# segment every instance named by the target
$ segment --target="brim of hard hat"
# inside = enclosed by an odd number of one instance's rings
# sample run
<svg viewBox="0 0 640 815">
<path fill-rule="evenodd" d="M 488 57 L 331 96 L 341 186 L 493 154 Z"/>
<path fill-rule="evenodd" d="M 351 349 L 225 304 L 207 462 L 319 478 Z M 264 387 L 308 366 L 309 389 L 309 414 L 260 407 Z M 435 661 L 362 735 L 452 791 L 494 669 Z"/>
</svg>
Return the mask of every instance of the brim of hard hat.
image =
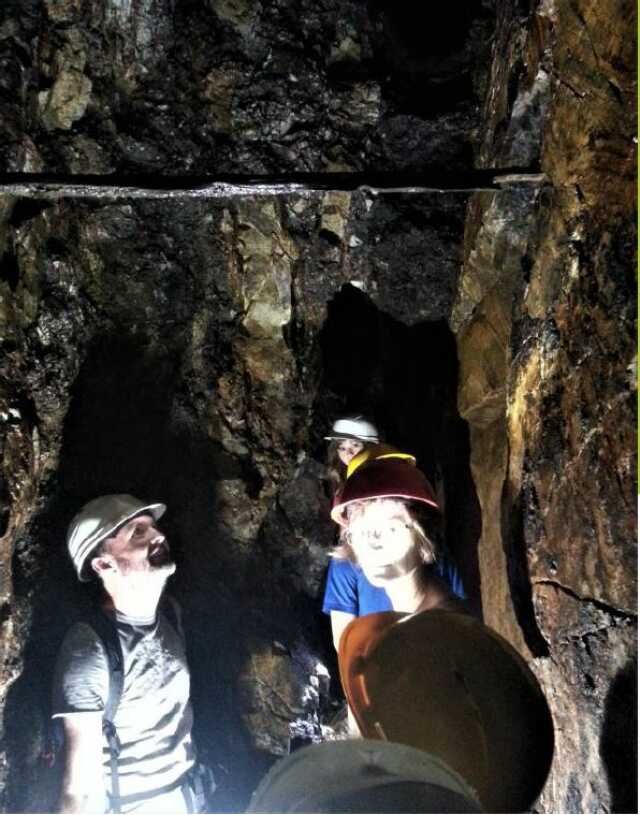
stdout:
<svg viewBox="0 0 640 815">
<path fill-rule="evenodd" d="M 371 740 L 327 742 L 306 747 L 296 751 L 275 764 L 265 777 L 252 797 L 247 813 L 334 813 L 357 812 L 377 813 L 400 812 L 425 813 L 452 813 L 481 812 L 476 795 L 460 776 L 435 757 L 407 745 Z"/>
<path fill-rule="evenodd" d="M 337 433 L 323 437 L 326 441 L 338 440 L 351 440 L 365 442 L 374 444 L 379 442 L 379 436 L 359 435 L 344 433 Z"/>
<path fill-rule="evenodd" d="M 92 574 L 87 567 L 89 558 L 97 546 L 106 538 L 112 535 L 113 532 L 123 525 L 139 515 L 150 514 L 156 522 L 166 511 L 166 505 L 161 503 L 154 503 L 142 507 L 119 519 L 114 525 L 107 526 L 106 530 L 100 528 L 96 534 L 88 541 L 86 548 L 86 553 L 82 559 L 82 563 L 78 571 L 78 577 L 81 582 L 89 582 L 92 578 Z"/>
<path fill-rule="evenodd" d="M 380 444 L 364 450 L 354 456 L 347 466 L 347 478 L 351 477 L 357 469 L 368 461 L 394 458 L 404 460 L 416 466 L 416 457 L 411 454 L 402 452 L 388 445 Z"/>
<path fill-rule="evenodd" d="M 476 792 L 486 812 L 528 812 L 542 789 L 550 768 L 553 752 L 553 725 L 547 704 L 537 680 L 523 659 L 506 640 L 471 616 L 441 609 L 410 615 L 387 611 L 355 619 L 344 631 L 339 644 L 339 672 L 348 702 L 364 738 L 381 738 L 413 746 L 435 756 L 458 773 Z"/>
<path fill-rule="evenodd" d="M 433 489 L 424 474 L 409 461 L 395 457 L 370 460 L 366 462 L 347 480 L 336 504 L 331 511 L 331 519 L 342 526 L 348 526 L 347 509 L 351 504 L 374 499 L 398 499 L 420 502 L 437 510 L 439 508 Z"/>
</svg>

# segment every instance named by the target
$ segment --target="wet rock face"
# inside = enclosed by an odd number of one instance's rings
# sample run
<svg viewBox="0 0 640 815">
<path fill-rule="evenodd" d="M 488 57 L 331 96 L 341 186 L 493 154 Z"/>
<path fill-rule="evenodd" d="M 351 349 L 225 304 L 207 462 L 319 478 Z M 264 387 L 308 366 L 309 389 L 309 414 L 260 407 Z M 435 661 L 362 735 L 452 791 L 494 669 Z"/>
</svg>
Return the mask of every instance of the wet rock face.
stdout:
<svg viewBox="0 0 640 815">
<path fill-rule="evenodd" d="M 636 711 L 636 625 L 635 360 L 634 205 L 631 179 L 634 173 L 633 114 L 634 72 L 625 25 L 634 15 L 630 3 L 582 3 L 575 7 L 546 2 L 534 11 L 524 28 L 507 3 L 500 13 L 490 92 L 481 161 L 493 166 L 540 166 L 548 175 L 549 187 L 524 195 L 477 196 L 470 201 L 465 238 L 465 261 L 453 314 L 461 365 L 460 412 L 470 423 L 472 468 L 483 515 L 479 560 L 485 619 L 529 657 L 546 691 L 556 723 L 556 754 L 551 776 L 538 805 L 546 811 L 625 811 L 636 806 L 634 747 L 618 755 L 616 745 L 636 743 L 634 715 L 624 722 L 623 710 Z"/>
<path fill-rule="evenodd" d="M 81 504 L 98 494 L 123 491 L 168 504 L 165 526 L 180 565 L 172 588 L 185 608 L 200 751 L 218 772 L 220 809 L 240 809 L 268 763 L 288 751 L 290 739 L 332 738 L 340 696 L 327 619 L 320 612 L 322 586 L 335 531 L 328 515 L 330 490 L 325 480 L 323 435 L 336 412 L 369 409 L 392 442 L 414 449 L 451 506 L 450 545 L 453 550 L 473 549 L 472 530 L 459 527 L 473 505 L 465 430 L 455 411 L 455 347 L 444 319 L 451 305 L 460 259 L 465 197 L 423 196 L 408 200 L 329 193 L 248 200 L 43 202 L 4 199 L 2 241 L 7 274 L 1 285 L 5 346 L 2 363 L 3 479 L 2 597 L 4 616 L 5 801 L 11 810 L 49 809 L 55 778 L 42 773 L 36 754 L 44 726 L 51 666 L 65 627 L 87 609 L 92 591 L 78 585 L 63 547 L 66 526 Z M 407 262 L 429 285 L 413 281 L 404 274 Z M 447 212 L 447 230 L 428 228 Z M 423 347 L 433 359 L 425 374 Z"/>
<path fill-rule="evenodd" d="M 493 21 L 491 3 L 442 10 L 436 17 L 410 3 L 338 2 L 334 0 L 260 3 L 249 0 L 161 0 L 86 2 L 71 0 L 4 3 L 0 15 L 0 54 L 4 102 L 0 160 L 6 170 L 87 173 L 261 173 L 295 171 L 401 170 L 469 166 Z"/>
</svg>

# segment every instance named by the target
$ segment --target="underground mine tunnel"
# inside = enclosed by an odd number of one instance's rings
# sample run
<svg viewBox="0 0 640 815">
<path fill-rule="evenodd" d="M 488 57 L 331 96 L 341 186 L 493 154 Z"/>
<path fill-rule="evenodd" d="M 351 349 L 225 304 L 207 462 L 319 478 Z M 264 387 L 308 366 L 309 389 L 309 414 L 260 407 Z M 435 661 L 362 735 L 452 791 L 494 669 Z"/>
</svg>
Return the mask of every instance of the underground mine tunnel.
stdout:
<svg viewBox="0 0 640 815">
<path fill-rule="evenodd" d="M 336 416 L 363 412 L 376 421 L 388 442 L 413 453 L 433 484 L 444 511 L 443 537 L 462 572 L 473 611 L 515 648 L 540 682 L 554 719 L 555 749 L 549 779 L 533 809 L 538 812 L 637 812 L 636 299 L 635 7 L 629 0 L 450 3 L 436 15 L 409 3 L 212 0 L 117 2 L 31 0 L 0 7 L 0 440 L 0 799 L 3 812 L 39 812 L 54 807 L 61 768 L 42 761 L 53 667 L 65 630 L 90 612 L 96 588 L 78 583 L 63 542 L 69 521 L 84 501 L 105 492 L 127 492 L 169 506 L 162 523 L 178 563 L 170 588 L 183 607 L 198 750 L 217 778 L 214 811 L 242 812 L 266 771 L 295 745 L 336 738 L 344 702 L 322 596 L 335 529 L 330 519 L 324 436 Z"/>
<path fill-rule="evenodd" d="M 198 713 L 201 746 L 230 777 L 228 796 L 240 785 L 236 768 L 251 772 L 258 747 L 275 756 L 286 751 L 291 732 L 318 738 L 339 712 L 334 656 L 329 645 L 327 625 L 317 606 L 332 537 L 322 465 L 324 450 L 310 434 L 308 445 L 293 446 L 300 414 L 323 436 L 334 414 L 357 409 L 370 411 L 390 441 L 415 453 L 442 494 L 451 521 L 446 532 L 473 596 L 478 597 L 477 559 L 478 511 L 469 471 L 468 431 L 456 411 L 457 364 L 454 337 L 442 319 L 408 326 L 377 308 L 368 296 L 351 284 L 342 285 L 326 303 L 326 318 L 318 329 L 308 373 L 301 373 L 298 404 L 290 402 L 289 383 L 269 393 L 284 355 L 291 355 L 279 326 L 272 337 L 257 336 L 255 353 L 264 355 L 257 373 L 266 386 L 241 381 L 253 372 L 239 368 L 234 344 L 250 341 L 235 317 L 226 327 L 209 318 L 198 349 L 198 370 L 194 370 L 193 313 L 201 309 L 201 283 L 161 269 L 160 254 L 147 230 L 133 247 L 111 239 L 102 248 L 124 289 L 116 300 L 107 286 L 105 304 L 78 303 L 78 310 L 60 308 L 58 278 L 51 282 L 51 361 L 71 368 L 54 487 L 30 534 L 15 549 L 14 591 L 31 596 L 30 636 L 25 652 L 25 682 L 18 680 L 7 697 L 7 741 L 23 762 L 41 725 L 37 712 L 46 708 L 52 662 L 64 630 L 88 601 L 59 547 L 70 517 L 88 497 L 120 491 L 162 497 L 169 507 L 165 527 L 177 553 L 179 569 L 173 586 L 192 622 L 194 700 Z M 283 411 L 278 468 L 306 454 L 272 500 L 274 471 L 245 439 L 263 436 L 262 447 L 273 445 L 272 404 L 278 399 Z M 50 265 L 84 274 L 55 230 L 42 244 Z M 313 678 L 320 662 L 335 685 L 303 708 L 295 697 Z M 20 810 L 33 808 L 32 791 L 42 788 L 36 777 L 25 789 L 22 773 L 12 773 L 9 764 L 9 791 Z M 133 293 L 152 267 L 164 279 L 152 310 Z M 91 322 L 94 335 L 82 342 L 73 361 L 70 344 L 55 348 L 67 331 L 84 333 Z M 130 212 L 107 207 L 98 215 L 80 208 L 78 218 L 130 221 Z M 146 253 L 137 271 L 126 276 L 116 270 L 139 250 Z M 254 751 L 239 740 L 246 737 L 243 716 L 254 721 Z M 160 224 L 161 243 L 169 245 L 185 224 L 172 228 Z M 209 429 L 221 424 L 241 430 L 232 439 L 218 430 L 217 440 Z M 35 424 L 36 407 L 24 401 L 20 416 Z M 233 378 L 220 394 L 211 402 L 213 382 Z M 183 325 L 177 325 L 176 296 L 183 300 Z M 274 699 L 288 699 L 282 714 L 273 714 Z M 274 641 L 287 644 L 285 653 L 272 655 Z M 196 216 L 210 218 L 210 212 L 198 206 Z M 267 688 L 255 699 L 257 681 Z M 27 736 L 23 720 L 33 718 Z M 222 608 L 226 625 L 216 623 Z M 97 306 L 98 320 L 86 312 Z M 248 777 L 245 793 L 257 779 Z M 66 215 L 57 227 L 67 229 Z M 202 268 L 209 264 L 203 251 Z"/>
</svg>

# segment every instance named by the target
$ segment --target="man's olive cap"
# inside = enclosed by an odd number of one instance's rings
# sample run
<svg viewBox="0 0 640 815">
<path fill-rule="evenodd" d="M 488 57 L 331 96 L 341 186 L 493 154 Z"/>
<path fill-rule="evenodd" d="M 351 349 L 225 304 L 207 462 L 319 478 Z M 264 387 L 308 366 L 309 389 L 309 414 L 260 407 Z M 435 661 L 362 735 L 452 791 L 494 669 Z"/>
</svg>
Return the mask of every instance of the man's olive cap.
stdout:
<svg viewBox="0 0 640 815">
<path fill-rule="evenodd" d="M 67 534 L 67 546 L 80 580 L 86 583 L 90 578 L 85 566 L 89 556 L 100 542 L 111 535 L 118 527 L 140 514 L 150 514 L 156 521 L 165 513 L 166 507 L 162 502 L 149 504 L 128 494 L 103 495 L 90 501 L 75 516 L 69 526 Z"/>
</svg>

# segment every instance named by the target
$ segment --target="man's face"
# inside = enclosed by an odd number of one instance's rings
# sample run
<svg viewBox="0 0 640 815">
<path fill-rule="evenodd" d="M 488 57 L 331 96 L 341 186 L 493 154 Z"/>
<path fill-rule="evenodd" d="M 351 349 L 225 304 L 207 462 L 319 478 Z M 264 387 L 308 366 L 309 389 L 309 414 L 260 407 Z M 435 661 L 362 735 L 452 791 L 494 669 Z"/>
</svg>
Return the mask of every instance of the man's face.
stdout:
<svg viewBox="0 0 640 815">
<path fill-rule="evenodd" d="M 105 541 L 104 552 L 113 558 L 119 572 L 122 577 L 137 575 L 163 576 L 166 580 L 175 570 L 175 564 L 172 560 L 168 544 L 162 532 L 157 529 L 153 516 L 143 514 L 134 518 L 119 528 L 114 536 Z"/>
<path fill-rule="evenodd" d="M 361 506 L 356 507 L 349 524 L 350 542 L 357 559 L 369 582 L 376 586 L 384 585 L 386 581 L 405 575 L 420 565 L 421 559 L 407 509 L 401 502 L 390 499 L 364 501 Z"/>
</svg>

